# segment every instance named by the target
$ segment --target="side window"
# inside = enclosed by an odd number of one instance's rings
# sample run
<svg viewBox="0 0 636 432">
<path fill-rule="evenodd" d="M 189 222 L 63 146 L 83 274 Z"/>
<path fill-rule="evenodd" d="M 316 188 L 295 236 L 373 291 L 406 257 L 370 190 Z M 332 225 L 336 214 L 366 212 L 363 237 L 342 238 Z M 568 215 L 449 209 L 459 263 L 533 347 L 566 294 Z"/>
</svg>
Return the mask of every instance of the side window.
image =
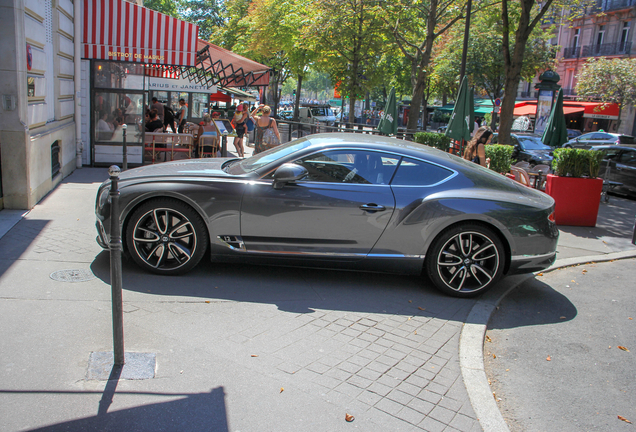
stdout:
<svg viewBox="0 0 636 432">
<path fill-rule="evenodd" d="M 388 184 L 398 164 L 399 159 L 383 153 L 363 151 L 341 150 L 316 153 L 294 162 L 303 166 L 308 170 L 308 176 L 302 180 L 306 181 L 340 183 L 375 184 Z"/>
<path fill-rule="evenodd" d="M 391 183 L 394 186 L 428 186 L 436 184 L 451 176 L 453 172 L 445 168 L 425 162 L 408 158 L 403 158 Z"/>
<path fill-rule="evenodd" d="M 636 167 L 636 151 L 632 150 L 625 150 L 620 156 L 619 163 L 630 166 L 635 167 Z"/>
<path fill-rule="evenodd" d="M 600 133 L 596 133 L 592 135 L 591 140 L 604 140 L 608 139 L 606 134 Z"/>
</svg>

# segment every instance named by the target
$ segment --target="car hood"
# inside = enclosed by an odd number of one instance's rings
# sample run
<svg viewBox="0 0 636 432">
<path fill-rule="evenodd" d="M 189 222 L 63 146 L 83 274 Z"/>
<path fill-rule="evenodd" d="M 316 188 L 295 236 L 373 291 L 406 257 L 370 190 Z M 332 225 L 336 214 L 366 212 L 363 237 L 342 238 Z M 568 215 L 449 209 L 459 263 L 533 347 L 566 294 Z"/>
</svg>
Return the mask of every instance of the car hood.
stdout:
<svg viewBox="0 0 636 432">
<path fill-rule="evenodd" d="M 550 154 L 550 150 L 524 150 L 525 153 L 538 157 L 545 160 L 552 160 L 553 158 Z"/>
<path fill-rule="evenodd" d="M 211 159 L 195 159 L 169 162 L 144 166 L 128 170 L 120 174 L 119 179 L 122 181 L 149 178 L 184 176 L 219 177 L 228 177 L 229 175 L 221 169 L 224 162 L 236 158 L 215 158 Z"/>
</svg>

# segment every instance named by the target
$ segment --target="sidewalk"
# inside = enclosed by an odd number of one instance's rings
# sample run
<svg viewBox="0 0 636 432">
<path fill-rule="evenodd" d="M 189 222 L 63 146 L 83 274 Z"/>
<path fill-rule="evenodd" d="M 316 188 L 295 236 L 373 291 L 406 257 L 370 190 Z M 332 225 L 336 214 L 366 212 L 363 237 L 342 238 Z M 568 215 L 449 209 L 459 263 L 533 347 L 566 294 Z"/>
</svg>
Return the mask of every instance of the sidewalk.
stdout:
<svg viewBox="0 0 636 432">
<path fill-rule="evenodd" d="M 112 351 L 109 273 L 109 257 L 96 245 L 93 209 L 96 189 L 107 176 L 107 170 L 86 168 L 76 171 L 26 215 L 19 212 L 0 211 L 0 224 L 12 225 L 0 240 L 0 325 L 5 330 L 0 345 L 3 354 L 0 372 L 0 415 L 7 430 L 183 430 L 256 431 L 337 430 L 394 431 L 404 430 L 461 431 L 481 430 L 486 425 L 479 399 L 473 399 L 475 387 L 461 367 L 461 346 L 468 338 L 465 328 L 479 325 L 481 304 L 515 286 L 524 276 L 504 279 L 490 297 L 478 300 L 450 299 L 423 285 L 419 278 L 334 271 L 203 264 L 185 277 L 164 278 L 144 273 L 128 262 L 124 264 L 124 332 L 127 352 L 156 353 L 157 367 L 154 380 L 106 382 L 86 379 L 89 354 L 95 351 Z M 602 204 L 596 229 L 563 227 L 558 259 L 584 260 L 593 255 L 609 258 L 623 254 L 636 255 L 636 247 L 629 244 L 636 203 L 612 197 L 609 204 Z M 57 282 L 50 275 L 59 270 L 89 270 L 96 278 L 80 282 Z M 345 412 L 356 416 L 352 423 L 345 422 Z M 482 335 L 475 352 L 481 356 Z"/>
</svg>

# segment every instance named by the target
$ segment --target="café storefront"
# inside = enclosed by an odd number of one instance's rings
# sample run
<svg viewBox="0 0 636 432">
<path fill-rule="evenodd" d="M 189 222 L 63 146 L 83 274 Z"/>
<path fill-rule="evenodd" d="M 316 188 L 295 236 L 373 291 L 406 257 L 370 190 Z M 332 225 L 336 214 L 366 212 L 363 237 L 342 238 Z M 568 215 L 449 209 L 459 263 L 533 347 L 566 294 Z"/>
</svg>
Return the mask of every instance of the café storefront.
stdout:
<svg viewBox="0 0 636 432">
<path fill-rule="evenodd" d="M 267 85 L 269 81 L 269 68 L 198 39 L 198 27 L 182 21 L 122 0 L 84 0 L 84 17 L 82 73 L 82 140 L 84 144 L 81 163 L 92 166 L 109 165 L 122 162 L 124 133 L 126 141 L 128 163 L 134 166 L 143 164 L 143 147 L 145 132 L 145 112 L 153 96 L 176 111 L 180 99 L 187 101 L 187 120 L 197 124 L 217 100 L 232 100 L 232 96 L 241 101 L 255 101 L 253 96 L 236 88 L 252 85 Z"/>
</svg>

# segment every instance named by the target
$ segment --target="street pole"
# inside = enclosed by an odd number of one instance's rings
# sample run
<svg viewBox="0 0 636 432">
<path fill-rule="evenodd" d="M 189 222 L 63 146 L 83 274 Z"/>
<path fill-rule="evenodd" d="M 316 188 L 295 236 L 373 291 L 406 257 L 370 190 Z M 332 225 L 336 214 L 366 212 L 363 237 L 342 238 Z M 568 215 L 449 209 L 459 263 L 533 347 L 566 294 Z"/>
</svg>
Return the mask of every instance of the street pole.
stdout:
<svg viewBox="0 0 636 432">
<path fill-rule="evenodd" d="M 467 58 L 468 44 L 469 40 L 470 24 L 471 12 L 472 4 L 472 0 L 468 0 L 467 5 L 465 28 L 462 58 L 460 72 L 460 77 L 459 81 L 460 85 L 465 75 Z"/>
<path fill-rule="evenodd" d="M 124 366 L 123 310 L 122 287 L 122 247 L 119 218 L 119 202 L 118 177 L 121 172 L 119 166 L 113 165 L 109 169 L 111 184 L 110 194 L 111 208 L 110 216 L 111 220 L 110 239 L 109 245 L 111 266 L 110 271 L 112 299 L 113 336 L 114 354 L 114 366 Z"/>
<path fill-rule="evenodd" d="M 125 122 L 122 126 L 123 140 L 123 171 L 127 170 L 127 146 L 126 139 L 127 125 Z"/>
<path fill-rule="evenodd" d="M 222 137 L 221 156 L 223 157 L 227 157 L 227 139 L 228 133 L 229 132 L 225 131 L 222 133 Z"/>
</svg>

